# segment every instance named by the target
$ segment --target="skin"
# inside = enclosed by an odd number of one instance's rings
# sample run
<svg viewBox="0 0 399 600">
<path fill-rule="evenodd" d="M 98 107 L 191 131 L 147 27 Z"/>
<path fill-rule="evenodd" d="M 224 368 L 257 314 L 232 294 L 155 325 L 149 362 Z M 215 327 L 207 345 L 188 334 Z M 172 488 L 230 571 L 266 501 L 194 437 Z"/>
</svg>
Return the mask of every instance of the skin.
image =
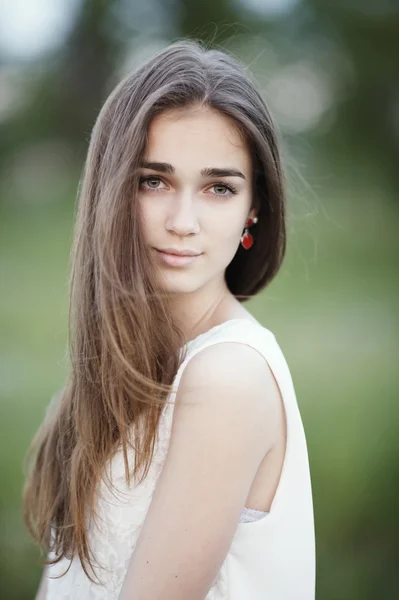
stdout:
<svg viewBox="0 0 399 600">
<path fill-rule="evenodd" d="M 174 173 L 164 173 L 157 169 L 142 168 L 139 176 L 151 178 L 141 182 L 138 200 L 143 218 L 145 239 L 151 248 L 168 248 L 188 249 L 204 253 L 191 264 L 184 267 L 172 267 L 163 263 L 154 251 L 160 270 L 160 288 L 172 294 L 171 312 L 189 339 L 228 319 L 238 317 L 252 318 L 229 291 L 224 280 L 224 272 L 237 251 L 247 218 L 256 216 L 256 211 L 250 210 L 252 197 L 252 179 L 250 155 L 244 141 L 227 117 L 210 108 L 196 107 L 188 110 L 176 109 L 165 111 L 154 118 L 149 128 L 148 144 L 144 158 L 146 162 L 170 163 L 174 169 Z M 232 168 L 239 170 L 244 177 L 201 177 L 201 170 L 207 167 Z M 232 185 L 238 192 L 234 195 L 228 190 L 227 185 Z"/>
</svg>

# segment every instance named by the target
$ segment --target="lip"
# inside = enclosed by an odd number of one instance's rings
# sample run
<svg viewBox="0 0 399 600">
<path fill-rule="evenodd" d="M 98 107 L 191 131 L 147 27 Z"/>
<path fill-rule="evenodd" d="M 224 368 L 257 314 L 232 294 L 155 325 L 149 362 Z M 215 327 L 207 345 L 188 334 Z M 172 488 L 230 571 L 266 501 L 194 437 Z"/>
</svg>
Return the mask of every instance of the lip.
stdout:
<svg viewBox="0 0 399 600">
<path fill-rule="evenodd" d="M 170 266 L 174 266 L 175 267 L 180 266 L 184 266 L 188 265 L 192 263 L 202 255 L 200 254 L 186 255 L 182 255 L 170 253 L 158 250 L 159 249 L 155 248 L 157 254 L 164 263 Z"/>
<path fill-rule="evenodd" d="M 199 253 L 189 249 L 178 250 L 170 247 L 162 249 L 155 248 L 160 252 L 161 252 L 174 255 L 183 256 L 197 256 L 202 253 Z"/>
</svg>

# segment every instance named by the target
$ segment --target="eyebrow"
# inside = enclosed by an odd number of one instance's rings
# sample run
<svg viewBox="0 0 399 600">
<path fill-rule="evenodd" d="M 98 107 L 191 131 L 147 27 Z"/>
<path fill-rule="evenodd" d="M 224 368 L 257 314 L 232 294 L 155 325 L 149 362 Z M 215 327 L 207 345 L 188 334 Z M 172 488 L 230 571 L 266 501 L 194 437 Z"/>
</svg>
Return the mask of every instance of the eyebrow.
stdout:
<svg viewBox="0 0 399 600">
<path fill-rule="evenodd" d="M 202 177 L 239 177 L 245 180 L 246 179 L 243 173 L 237 169 L 231 168 L 223 168 L 210 167 L 202 169 L 200 173 Z M 144 161 L 140 164 L 141 168 L 145 168 L 157 171 L 162 173 L 169 174 L 175 174 L 175 168 L 171 164 L 162 162 L 152 162 Z"/>
</svg>

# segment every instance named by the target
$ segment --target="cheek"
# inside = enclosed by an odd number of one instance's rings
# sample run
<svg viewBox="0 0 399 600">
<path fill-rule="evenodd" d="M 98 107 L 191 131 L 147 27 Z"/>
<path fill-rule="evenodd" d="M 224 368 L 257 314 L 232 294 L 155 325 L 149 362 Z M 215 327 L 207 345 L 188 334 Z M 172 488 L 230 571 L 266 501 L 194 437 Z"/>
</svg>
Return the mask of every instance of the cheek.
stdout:
<svg viewBox="0 0 399 600">
<path fill-rule="evenodd" d="M 154 232 L 158 231 L 161 224 L 161 218 L 157 211 L 151 210 L 150 204 L 142 202 L 140 205 L 140 214 L 143 233 L 144 237 L 147 241 L 151 241 L 151 236 L 154 236 Z"/>
<path fill-rule="evenodd" d="M 214 234 L 213 247 L 223 265 L 227 266 L 234 257 L 238 249 L 242 232 L 240 225 L 230 225 L 228 228 L 220 229 Z"/>
<path fill-rule="evenodd" d="M 229 220 L 225 218 L 219 221 L 215 230 L 214 237 L 216 245 L 217 244 L 227 248 L 236 245 L 239 241 L 242 234 L 243 230 L 242 226 L 243 218 L 239 217 L 240 218 L 231 219 Z"/>
</svg>

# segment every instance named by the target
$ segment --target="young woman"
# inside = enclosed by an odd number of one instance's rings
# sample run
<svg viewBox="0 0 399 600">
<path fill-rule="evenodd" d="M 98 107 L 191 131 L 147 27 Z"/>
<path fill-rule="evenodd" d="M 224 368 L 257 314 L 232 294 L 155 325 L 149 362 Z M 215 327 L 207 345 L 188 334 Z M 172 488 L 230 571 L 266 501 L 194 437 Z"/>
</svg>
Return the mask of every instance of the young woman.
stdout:
<svg viewBox="0 0 399 600">
<path fill-rule="evenodd" d="M 192 41 L 177 41 L 129 75 L 114 89 L 102 108 L 93 130 L 80 192 L 72 256 L 70 328 L 71 370 L 64 390 L 47 412 L 46 418 L 33 443 L 34 452 L 24 491 L 24 519 L 34 538 L 46 552 L 48 558 L 37 599 L 152 600 L 314 600 L 315 588 L 315 548 L 312 494 L 306 441 L 290 372 L 275 337 L 242 306 L 242 302 L 265 288 L 281 267 L 286 245 L 284 182 L 276 129 L 256 85 L 243 66 L 230 55 Z"/>
</svg>

